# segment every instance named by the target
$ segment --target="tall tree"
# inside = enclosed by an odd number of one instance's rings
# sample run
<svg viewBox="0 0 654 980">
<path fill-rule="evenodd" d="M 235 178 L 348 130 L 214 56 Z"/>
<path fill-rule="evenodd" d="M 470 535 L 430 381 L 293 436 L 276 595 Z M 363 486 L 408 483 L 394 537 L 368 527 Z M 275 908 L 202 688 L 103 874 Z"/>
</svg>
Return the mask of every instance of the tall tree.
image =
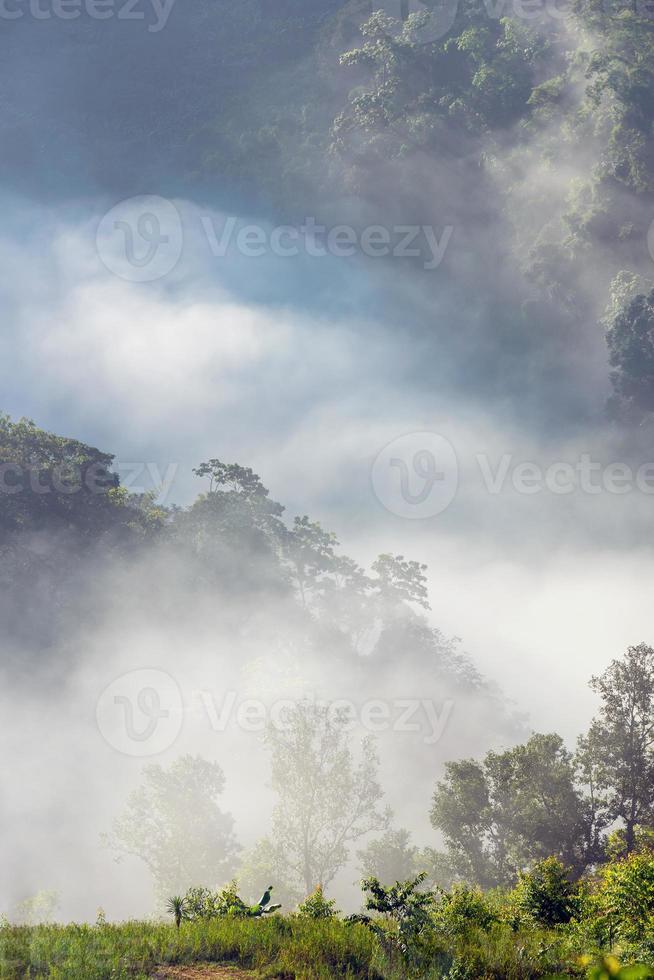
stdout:
<svg viewBox="0 0 654 980">
<path fill-rule="evenodd" d="M 584 801 L 575 784 L 575 766 L 572 754 L 565 749 L 562 739 L 557 734 L 534 734 L 526 743 L 501 753 L 489 752 L 483 761 L 465 760 L 449 763 L 446 767 L 446 777 L 436 786 L 431 813 L 432 824 L 443 833 L 447 847 L 449 863 L 460 877 L 487 887 L 512 881 L 517 872 L 539 859 L 554 855 L 580 871 L 586 863 Z"/>
<path fill-rule="evenodd" d="M 221 580 L 224 584 L 231 582 L 234 588 L 244 585 L 262 585 L 280 590 L 285 586 L 279 572 L 279 551 L 287 531 L 282 519 L 284 507 L 270 498 L 269 492 L 257 474 L 250 469 L 234 463 L 228 464 L 216 459 L 212 459 L 193 470 L 198 477 L 209 477 L 209 491 L 198 497 L 189 510 L 178 515 L 176 522 L 176 529 L 179 541 L 186 547 L 191 547 L 201 564 L 204 578 L 210 582 Z"/>
<path fill-rule="evenodd" d="M 383 794 L 378 778 L 378 762 L 371 740 L 363 739 L 361 746 L 361 757 L 358 762 L 354 759 L 347 730 L 347 712 L 302 702 L 287 710 L 283 725 L 269 728 L 267 737 L 272 755 L 272 786 L 279 796 L 273 812 L 273 840 L 278 855 L 290 879 L 299 881 L 308 895 L 318 885 L 328 885 L 348 859 L 350 846 L 369 832 L 384 829 L 388 822 L 388 813 L 379 807 Z"/>
<path fill-rule="evenodd" d="M 593 721 L 585 743 L 593 762 L 599 791 L 604 794 L 608 819 L 612 821 L 619 820 L 624 821 L 626 852 L 633 851 L 637 826 L 654 819 L 654 649 L 643 643 L 629 648 L 621 660 L 614 660 L 600 676 L 591 678 L 590 686 L 602 698 L 602 706 L 598 717 Z"/>
<path fill-rule="evenodd" d="M 215 887 L 224 883 L 232 873 L 239 848 L 233 833 L 233 818 L 219 807 L 218 799 L 224 789 L 225 777 L 219 764 L 189 755 L 179 758 L 167 770 L 157 763 L 144 768 L 142 785 L 130 795 L 125 810 L 115 821 L 112 832 L 105 840 L 119 856 L 133 856 L 143 861 L 153 875 L 157 899 L 162 900 L 174 894 L 180 894 L 192 886 Z"/>
<path fill-rule="evenodd" d="M 292 577 L 297 589 L 302 605 L 307 608 L 311 598 L 324 583 L 325 577 L 337 570 L 338 562 L 335 552 L 338 542 L 335 534 L 325 531 L 319 523 L 310 521 L 308 516 L 295 517 L 293 526 L 286 536 L 284 550 L 286 558 L 292 571 Z"/>
</svg>

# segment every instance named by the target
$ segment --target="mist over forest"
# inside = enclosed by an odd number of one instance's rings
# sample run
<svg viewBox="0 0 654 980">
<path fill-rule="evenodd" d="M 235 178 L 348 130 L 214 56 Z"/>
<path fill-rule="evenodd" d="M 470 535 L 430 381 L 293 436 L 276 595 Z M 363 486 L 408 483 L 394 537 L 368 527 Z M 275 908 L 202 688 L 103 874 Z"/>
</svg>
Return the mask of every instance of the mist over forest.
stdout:
<svg viewBox="0 0 654 980">
<path fill-rule="evenodd" d="M 1 816 L 2 913 L 18 919 L 115 920 L 160 914 L 164 900 L 193 886 L 219 887 L 235 877 L 252 899 L 272 881 L 286 909 L 321 883 L 347 912 L 358 909 L 360 877 L 425 873 L 434 887 L 464 880 L 492 889 L 532 862 L 556 854 L 580 874 L 601 862 L 607 834 L 624 823 L 630 849 L 654 805 L 644 790 L 628 817 L 614 775 L 604 773 L 599 803 L 589 788 L 605 748 L 596 719 L 610 719 L 611 663 L 624 656 L 646 673 L 652 640 L 650 527 L 654 477 L 654 38 L 650 11 L 627 2 L 418 2 L 351 0 L 175 0 L 96 6 L 17 2 L 0 10 L 1 259 L 0 413 Z M 304 794 L 316 794 L 324 776 L 316 843 L 297 857 Z M 484 826 L 474 824 L 473 782 L 493 812 Z M 555 831 L 542 830 L 544 812 L 564 814 Z M 537 808 L 525 785 L 545 791 Z"/>
</svg>

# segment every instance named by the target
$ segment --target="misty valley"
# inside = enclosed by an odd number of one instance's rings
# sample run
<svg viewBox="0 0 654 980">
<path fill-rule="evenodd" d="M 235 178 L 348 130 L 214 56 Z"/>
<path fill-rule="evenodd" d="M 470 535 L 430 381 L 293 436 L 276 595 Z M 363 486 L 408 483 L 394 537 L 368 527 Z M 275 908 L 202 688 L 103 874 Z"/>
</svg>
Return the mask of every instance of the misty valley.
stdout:
<svg viewBox="0 0 654 980">
<path fill-rule="evenodd" d="M 0 980 L 296 980 L 344 977 L 353 980 L 632 980 L 654 976 L 654 625 L 652 614 L 654 459 L 654 22 L 649 5 L 617 0 L 197 0 L 12 2 L 0 3 L 0 194 L 3 203 L 0 362 Z"/>
</svg>

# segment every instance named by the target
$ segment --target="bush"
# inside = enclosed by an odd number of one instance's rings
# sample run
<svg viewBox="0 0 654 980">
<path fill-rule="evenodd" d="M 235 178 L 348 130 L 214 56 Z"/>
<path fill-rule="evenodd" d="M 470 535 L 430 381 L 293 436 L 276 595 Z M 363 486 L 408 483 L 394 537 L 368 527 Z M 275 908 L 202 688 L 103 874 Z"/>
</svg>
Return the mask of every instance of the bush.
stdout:
<svg viewBox="0 0 654 980">
<path fill-rule="evenodd" d="M 303 918 L 316 919 L 327 919 L 336 917 L 339 913 L 335 906 L 336 904 L 334 900 L 326 900 L 322 885 L 318 885 L 312 894 L 307 897 L 298 907 L 298 916 Z"/>
<path fill-rule="evenodd" d="M 362 888 L 368 893 L 365 909 L 377 913 L 377 917 L 351 916 L 348 921 L 365 923 L 375 932 L 392 961 L 398 952 L 407 966 L 416 968 L 427 963 L 434 936 L 434 921 L 433 914 L 436 897 L 433 892 L 419 890 L 426 878 L 426 873 L 422 873 L 414 878 L 387 887 L 373 877 L 362 880 Z"/>
<path fill-rule="evenodd" d="M 498 921 L 498 916 L 480 889 L 472 888 L 462 884 L 458 884 L 453 886 L 450 892 L 441 891 L 441 899 L 435 914 L 435 923 L 449 934 L 456 935 L 463 934 L 471 928 L 479 928 L 485 931 L 494 923 Z"/>
<path fill-rule="evenodd" d="M 183 917 L 191 921 L 209 919 L 222 916 L 243 917 L 256 917 L 276 911 L 280 905 L 263 904 L 263 899 L 258 905 L 249 906 L 236 894 L 237 883 L 234 879 L 220 891 L 214 892 L 207 888 L 201 887 L 194 887 L 188 890 L 182 901 L 184 913 Z M 270 889 L 264 897 L 269 904 L 270 898 Z"/>
<path fill-rule="evenodd" d="M 600 873 L 600 883 L 598 895 L 602 908 L 614 926 L 618 937 L 627 941 L 638 941 L 643 938 L 647 924 L 654 915 L 654 853 L 648 851 L 641 853 L 633 853 L 619 861 L 607 865 Z"/>
<path fill-rule="evenodd" d="M 539 924 L 550 927 L 569 922 L 576 910 L 576 897 L 575 888 L 571 882 L 566 867 L 555 857 L 549 857 L 535 864 L 530 872 L 521 872 L 513 896 L 516 908 Z"/>
<path fill-rule="evenodd" d="M 218 903 L 218 894 L 211 891 L 210 889 L 202 887 L 193 887 L 188 890 L 183 898 L 183 906 L 186 918 L 191 921 L 212 918 L 219 914 L 217 903 Z"/>
</svg>

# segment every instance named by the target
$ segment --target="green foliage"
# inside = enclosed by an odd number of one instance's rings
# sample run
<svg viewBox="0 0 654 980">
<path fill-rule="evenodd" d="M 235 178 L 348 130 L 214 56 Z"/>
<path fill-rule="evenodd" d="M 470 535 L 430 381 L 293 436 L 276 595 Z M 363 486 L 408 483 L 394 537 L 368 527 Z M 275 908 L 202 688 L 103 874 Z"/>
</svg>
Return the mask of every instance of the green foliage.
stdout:
<svg viewBox="0 0 654 980">
<path fill-rule="evenodd" d="M 264 896 L 256 905 L 247 905 L 240 897 L 237 892 L 237 880 L 232 880 L 223 888 L 216 892 L 204 887 L 195 886 L 189 889 L 181 901 L 184 912 L 184 918 L 194 921 L 204 921 L 224 916 L 246 918 L 258 917 L 271 914 L 281 908 L 281 904 L 270 904 L 270 895 L 273 886 L 269 886 Z"/>
<path fill-rule="evenodd" d="M 183 920 L 188 917 L 187 906 L 184 896 L 173 896 L 168 901 L 166 907 L 166 911 L 174 917 L 176 927 L 179 929 Z"/>
<path fill-rule="evenodd" d="M 363 683 L 379 680 L 379 665 L 388 669 L 398 650 L 409 650 L 425 677 L 432 678 L 435 661 L 442 676 L 462 685 L 488 689 L 465 657 L 453 654 L 453 644 L 428 625 L 421 612 L 428 607 L 425 566 L 401 555 L 383 554 L 368 572 L 340 551 L 336 537 L 306 515 L 286 524 L 284 510 L 250 468 L 212 458 L 195 470 L 209 485 L 190 507 L 165 509 L 155 505 L 153 494 L 130 494 L 111 470 L 113 456 L 77 441 L 46 433 L 27 420 L 15 422 L 0 413 L 0 478 L 12 492 L 0 494 L 0 609 L 7 646 L 63 653 L 70 647 L 70 623 L 97 617 L 107 602 L 129 601 L 149 609 L 154 597 L 148 576 L 132 576 L 142 559 L 155 560 L 159 570 L 182 569 L 188 591 L 218 607 L 217 594 L 228 603 L 236 594 L 259 612 L 257 601 L 262 591 L 273 601 L 283 602 L 291 633 L 300 625 L 310 646 L 330 647 L 336 656 L 350 657 Z M 162 899 L 200 879 L 196 877 L 162 885 Z M 179 593 L 179 581 L 168 581 L 169 595 Z M 103 576 L 117 571 L 108 589 Z M 39 534 L 39 548 L 34 547 L 34 533 Z M 207 880 L 211 887 L 224 877 Z"/>
<path fill-rule="evenodd" d="M 54 890 L 40 890 L 36 894 L 25 899 L 18 904 L 15 911 L 15 916 L 18 921 L 27 925 L 34 925 L 47 923 L 55 921 L 56 911 L 60 904 L 59 893 Z"/>
<path fill-rule="evenodd" d="M 518 869 L 553 854 L 581 869 L 584 865 L 585 827 L 584 802 L 575 785 L 575 769 L 571 753 L 567 751 L 558 735 L 532 735 L 527 743 L 501 753 L 489 752 L 483 761 L 465 760 L 446 764 L 446 777 L 436 786 L 431 813 L 432 824 L 444 834 L 452 867 L 464 879 L 487 887 L 511 883 Z"/>
<path fill-rule="evenodd" d="M 359 980 L 382 980 L 374 965 L 379 954 L 374 936 L 366 929 L 348 926 L 335 920 L 282 919 L 276 916 L 245 918 L 226 916 L 203 921 L 184 922 L 179 930 L 173 925 L 131 922 L 120 925 L 107 925 L 100 929 L 86 925 L 26 927 L 8 927 L 0 930 L 0 977 L 4 980 L 23 980 L 27 976 L 40 980 L 108 980 L 146 980 L 168 965 L 177 968 L 193 964 L 234 964 L 274 976 L 308 976 L 321 980 L 336 976 Z"/>
<path fill-rule="evenodd" d="M 540 924 L 549 927 L 569 922 L 576 910 L 576 890 L 570 879 L 570 873 L 559 859 L 550 857 L 535 864 L 529 872 L 520 872 L 518 883 L 515 890 L 516 905 L 520 910 Z"/>
<path fill-rule="evenodd" d="M 285 556 L 291 565 L 301 600 L 304 606 L 308 604 L 310 596 L 323 584 L 326 575 L 337 572 L 340 564 L 335 552 L 338 541 L 335 534 L 323 530 L 320 524 L 310 521 L 308 517 L 295 517 L 293 526 L 287 535 L 284 545 Z"/>
<path fill-rule="evenodd" d="M 29 418 L 13 422 L 6 414 L 0 413 L 0 465 L 4 492 L 0 494 L 0 541 L 19 532 L 49 531 L 68 534 L 74 537 L 75 543 L 85 550 L 105 535 L 105 542 L 116 546 L 148 534 L 161 526 L 164 513 L 153 508 L 143 507 L 120 492 L 119 479 L 111 470 L 114 457 L 78 441 L 58 436 L 40 429 Z"/>
<path fill-rule="evenodd" d="M 275 890 L 276 898 L 287 908 L 295 907 L 302 898 L 302 893 L 298 885 L 289 884 L 285 877 L 285 866 L 283 858 L 273 841 L 268 836 L 259 840 L 251 849 L 244 854 L 236 874 L 242 891 L 250 895 L 260 894 L 267 886 L 267 882 L 276 881 Z"/>
<path fill-rule="evenodd" d="M 637 825 L 634 829 L 633 839 L 631 843 L 631 851 L 629 847 L 625 828 L 621 827 L 608 834 L 605 843 L 605 853 L 607 861 L 612 862 L 625 857 L 630 853 L 641 853 L 654 852 L 654 829 Z"/>
<path fill-rule="evenodd" d="M 298 907 L 297 913 L 301 918 L 318 919 L 328 919 L 336 917 L 339 913 L 337 909 L 335 900 L 329 900 L 325 897 L 322 885 L 318 885 L 315 889 Z"/>
<path fill-rule="evenodd" d="M 615 928 L 617 936 L 626 941 L 637 941 L 642 939 L 647 925 L 654 915 L 654 855 L 650 851 L 642 853 L 632 853 L 620 860 L 609 864 L 601 869 L 599 892 L 598 897 L 605 914 Z"/>
<path fill-rule="evenodd" d="M 440 889 L 440 898 L 434 916 L 437 927 L 445 932 L 454 936 L 464 935 L 472 929 L 489 930 L 491 926 L 499 921 L 497 911 L 489 900 L 479 888 L 470 887 L 464 884 L 455 884 L 449 892 Z"/>
<path fill-rule="evenodd" d="M 534 81 L 534 70 L 546 47 L 540 37 L 509 18 L 491 19 L 471 2 L 459 5 L 456 21 L 457 35 L 453 31 L 436 42 L 425 44 L 421 35 L 427 14 L 411 14 L 403 24 L 378 10 L 362 27 L 363 45 L 341 55 L 341 66 L 363 74 L 368 85 L 352 89 L 347 107 L 336 117 L 333 128 L 333 145 L 338 153 L 353 156 L 363 165 L 384 154 L 401 157 L 417 151 L 456 148 L 456 135 L 506 126 L 527 112 Z"/>
<path fill-rule="evenodd" d="M 622 966 L 616 956 L 609 955 L 600 957 L 597 961 L 593 962 L 592 957 L 581 957 L 581 966 L 587 968 L 586 976 L 587 980 L 645 980 L 654 976 L 654 971 L 649 967 L 642 965 Z"/>
<path fill-rule="evenodd" d="M 414 967 L 426 964 L 431 936 L 434 926 L 433 912 L 436 898 L 432 892 L 421 890 L 420 886 L 424 883 L 427 874 L 421 873 L 414 878 L 386 887 L 374 877 L 362 880 L 361 887 L 367 894 L 365 908 L 381 917 L 381 924 L 377 918 L 351 917 L 350 922 L 362 921 L 374 930 L 389 950 L 399 952 L 406 963 Z"/>
<path fill-rule="evenodd" d="M 637 826 L 647 823 L 654 801 L 654 650 L 645 644 L 629 648 L 622 660 L 614 660 L 602 675 L 591 680 L 591 687 L 600 696 L 602 703 L 600 715 L 592 724 L 586 740 L 587 754 L 593 759 L 594 779 L 597 793 L 604 797 L 607 821 L 621 821 L 625 829 L 625 847 L 628 852 L 633 849 Z"/>
<path fill-rule="evenodd" d="M 403 555 L 381 554 L 373 564 L 372 569 L 377 576 L 377 588 L 380 599 L 395 609 L 406 603 L 414 603 L 429 610 L 428 595 L 425 572 L 428 567 L 415 561 L 406 560 Z"/>
<path fill-rule="evenodd" d="M 374 878 L 362 882 L 367 892 L 366 913 L 341 921 L 319 890 L 310 897 L 301 912 L 290 917 L 263 915 L 261 909 L 271 909 L 269 888 L 258 906 L 247 906 L 238 896 L 233 882 L 217 893 L 199 888 L 171 900 L 171 913 L 180 915 L 176 925 L 132 922 L 121 925 L 16 927 L 4 922 L 0 928 L 0 979 L 21 980 L 25 977 L 100 980 L 110 976 L 116 980 L 144 980 L 168 965 L 231 963 L 271 976 L 347 977 L 353 980 L 402 980 L 416 975 L 426 980 L 529 980 L 586 975 L 594 980 L 644 978 L 654 975 L 653 970 L 636 965 L 654 959 L 647 935 L 636 945 L 620 927 L 620 916 L 633 917 L 631 904 L 651 898 L 635 863 L 636 854 L 614 865 L 614 876 L 589 879 L 576 911 L 577 920 L 540 928 L 533 916 L 511 923 L 506 915 L 514 896 L 498 893 L 483 895 L 479 890 L 459 885 L 447 892 L 424 891 L 424 875 L 386 887 Z M 613 915 L 614 938 L 619 940 L 621 964 L 610 952 L 610 941 L 579 929 L 581 920 L 595 921 Z M 547 904 L 553 893 L 548 883 L 561 877 L 549 873 L 539 876 L 547 882 Z M 651 907 L 640 916 L 644 923 L 652 915 Z M 614 912 L 605 911 L 610 896 Z"/>
<path fill-rule="evenodd" d="M 378 839 L 369 842 L 366 848 L 357 852 L 361 871 L 364 878 L 370 878 L 374 877 L 386 883 L 408 879 L 418 871 L 418 848 L 410 845 L 410 833 L 403 829 L 389 829 Z"/>
<path fill-rule="evenodd" d="M 446 764 L 445 778 L 436 785 L 431 812 L 432 824 L 443 833 L 447 849 L 446 855 L 436 855 L 441 867 L 453 877 L 485 886 L 511 885 L 516 873 L 536 862 L 536 877 L 525 880 L 521 888 L 549 889 L 565 888 L 561 863 L 567 867 L 572 878 L 579 877 L 586 869 L 607 859 L 606 828 L 618 822 L 617 834 L 609 839 L 609 855 L 627 854 L 647 846 L 647 823 L 654 809 L 654 650 L 645 644 L 629 648 L 622 659 L 613 661 L 602 675 L 591 679 L 591 688 L 601 696 L 601 710 L 586 735 L 579 739 L 576 756 L 569 752 L 558 735 L 533 735 L 527 743 L 501 753 L 489 752 L 482 761 L 468 759 Z"/>
<path fill-rule="evenodd" d="M 222 893 L 213 891 L 209 888 L 200 886 L 194 886 L 188 889 L 183 899 L 185 913 L 185 917 L 192 921 L 209 919 L 215 917 L 219 914 L 218 904 Z"/>
<path fill-rule="evenodd" d="M 651 280 L 646 280 L 643 276 L 621 269 L 612 280 L 609 287 L 609 302 L 601 322 L 607 330 L 610 330 L 615 319 L 635 296 L 642 292 L 646 283 L 651 283 Z"/>
</svg>

